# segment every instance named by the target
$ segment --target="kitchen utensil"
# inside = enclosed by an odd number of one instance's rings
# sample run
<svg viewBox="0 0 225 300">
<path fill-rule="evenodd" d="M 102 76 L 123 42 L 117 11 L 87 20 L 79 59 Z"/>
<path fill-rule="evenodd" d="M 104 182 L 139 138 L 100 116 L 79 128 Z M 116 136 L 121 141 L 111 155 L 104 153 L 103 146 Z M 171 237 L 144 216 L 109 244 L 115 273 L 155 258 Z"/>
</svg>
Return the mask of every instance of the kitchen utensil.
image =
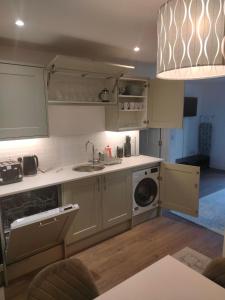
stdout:
<svg viewBox="0 0 225 300">
<path fill-rule="evenodd" d="M 112 148 L 108 145 L 109 146 L 105 147 L 105 158 L 111 158 L 112 156 Z"/>
<path fill-rule="evenodd" d="M 126 88 L 124 87 L 120 87 L 119 90 L 119 94 L 121 95 L 125 94 L 126 90 Z"/>
<path fill-rule="evenodd" d="M 129 84 L 131 85 L 127 85 L 126 90 L 129 95 L 140 96 L 143 94 L 144 87 L 140 85 L 136 84 Z"/>
<path fill-rule="evenodd" d="M 118 158 L 122 158 L 123 156 L 123 147 L 121 147 L 117 146 L 117 156 Z"/>
<path fill-rule="evenodd" d="M 124 145 L 124 156 L 126 157 L 130 157 L 131 155 L 131 138 L 130 136 L 126 136 L 126 141 Z"/>
<path fill-rule="evenodd" d="M 103 102 L 109 102 L 110 98 L 110 93 L 108 89 L 104 88 L 99 94 L 99 99 Z"/>
<path fill-rule="evenodd" d="M 37 174 L 37 170 L 39 165 L 38 157 L 35 155 L 31 156 L 24 156 L 22 160 L 23 164 L 23 174 L 26 176 L 32 175 L 36 175 Z"/>
<path fill-rule="evenodd" d="M 133 110 L 135 109 L 135 102 L 130 102 L 130 109 Z"/>
<path fill-rule="evenodd" d="M 8 160 L 6 161 L 0 162 L 0 185 L 3 185 L 17 182 L 22 181 L 23 177 L 22 172 L 22 167 L 20 163 L 20 162 L 12 160 Z"/>
<path fill-rule="evenodd" d="M 130 103 L 128 102 L 124 102 L 124 110 L 129 110 L 130 108 Z"/>
<path fill-rule="evenodd" d="M 137 102 L 135 104 L 135 109 L 139 110 L 140 108 L 140 104 L 141 103 Z"/>
<path fill-rule="evenodd" d="M 122 102 L 120 102 L 119 105 L 120 110 L 124 110 L 124 103 Z"/>
<path fill-rule="evenodd" d="M 122 163 L 122 159 L 117 157 L 118 158 L 114 157 L 111 157 L 113 158 L 107 158 L 104 162 L 103 161 L 104 165 L 108 166 L 112 165 L 121 164 Z"/>
</svg>

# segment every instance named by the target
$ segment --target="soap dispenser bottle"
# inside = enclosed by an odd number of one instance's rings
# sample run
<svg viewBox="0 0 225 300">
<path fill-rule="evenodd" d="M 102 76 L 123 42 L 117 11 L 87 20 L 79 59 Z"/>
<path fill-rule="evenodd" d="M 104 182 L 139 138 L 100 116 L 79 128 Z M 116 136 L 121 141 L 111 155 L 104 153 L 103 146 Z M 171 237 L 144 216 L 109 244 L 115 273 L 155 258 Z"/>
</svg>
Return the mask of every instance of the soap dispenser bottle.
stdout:
<svg viewBox="0 0 225 300">
<path fill-rule="evenodd" d="M 126 136 L 126 140 L 124 146 L 124 156 L 126 157 L 130 157 L 131 155 L 131 138 L 130 136 Z"/>
</svg>

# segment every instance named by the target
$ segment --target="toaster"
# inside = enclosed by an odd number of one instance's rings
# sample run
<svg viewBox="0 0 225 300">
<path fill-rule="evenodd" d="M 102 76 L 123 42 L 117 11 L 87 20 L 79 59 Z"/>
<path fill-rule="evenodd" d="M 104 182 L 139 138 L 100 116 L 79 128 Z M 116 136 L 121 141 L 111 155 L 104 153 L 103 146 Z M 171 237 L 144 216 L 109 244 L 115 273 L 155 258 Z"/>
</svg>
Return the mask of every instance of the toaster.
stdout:
<svg viewBox="0 0 225 300">
<path fill-rule="evenodd" d="M 22 167 L 20 163 L 20 162 L 12 160 L 6 160 L 8 161 L 4 161 L 0 162 L 0 185 L 4 185 L 17 182 L 22 181 L 23 178 Z"/>
</svg>

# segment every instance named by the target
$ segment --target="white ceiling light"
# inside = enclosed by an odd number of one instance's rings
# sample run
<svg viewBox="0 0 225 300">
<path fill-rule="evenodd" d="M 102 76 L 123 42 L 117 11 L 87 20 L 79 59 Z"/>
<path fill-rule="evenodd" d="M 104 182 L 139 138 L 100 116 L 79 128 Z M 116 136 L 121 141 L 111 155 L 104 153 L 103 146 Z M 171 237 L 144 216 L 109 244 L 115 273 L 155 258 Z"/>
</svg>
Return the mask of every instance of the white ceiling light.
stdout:
<svg viewBox="0 0 225 300">
<path fill-rule="evenodd" d="M 139 52 L 140 50 L 141 49 L 137 46 L 133 49 L 135 52 Z"/>
<path fill-rule="evenodd" d="M 159 9 L 157 28 L 158 39 L 157 62 L 157 77 L 163 79 L 179 80 L 192 79 L 200 79 L 225 76 L 225 12 L 225 0 L 169 0 Z"/>
<path fill-rule="evenodd" d="M 15 24 L 19 27 L 23 27 L 24 26 L 24 22 L 20 19 L 17 19 L 15 22 Z"/>
</svg>

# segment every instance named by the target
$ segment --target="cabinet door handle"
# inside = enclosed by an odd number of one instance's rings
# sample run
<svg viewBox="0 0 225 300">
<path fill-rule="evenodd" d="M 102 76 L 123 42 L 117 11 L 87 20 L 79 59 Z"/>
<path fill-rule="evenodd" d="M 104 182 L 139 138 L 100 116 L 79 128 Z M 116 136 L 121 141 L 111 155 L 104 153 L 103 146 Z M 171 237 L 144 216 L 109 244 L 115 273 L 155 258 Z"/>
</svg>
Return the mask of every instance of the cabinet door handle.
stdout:
<svg viewBox="0 0 225 300">
<path fill-rule="evenodd" d="M 104 175 L 104 190 L 106 190 L 106 177 Z"/>
</svg>

